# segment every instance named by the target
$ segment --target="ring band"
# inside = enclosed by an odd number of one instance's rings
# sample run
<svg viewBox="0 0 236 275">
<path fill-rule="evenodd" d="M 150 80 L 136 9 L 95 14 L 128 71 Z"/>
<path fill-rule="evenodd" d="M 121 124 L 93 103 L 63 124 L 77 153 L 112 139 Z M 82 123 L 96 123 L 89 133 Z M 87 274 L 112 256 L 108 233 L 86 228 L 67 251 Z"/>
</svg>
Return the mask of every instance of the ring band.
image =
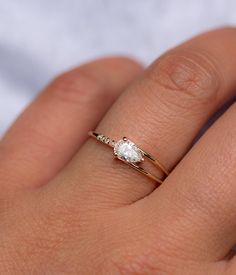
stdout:
<svg viewBox="0 0 236 275">
<path fill-rule="evenodd" d="M 162 183 L 164 179 L 168 176 L 169 173 L 167 169 L 162 165 L 160 161 L 141 149 L 133 142 L 125 137 L 122 139 L 116 142 L 116 141 L 102 134 L 94 132 L 95 131 L 91 131 L 87 134 L 92 137 L 96 139 L 98 141 L 108 146 L 113 148 L 114 153 L 115 157 L 131 167 L 145 175 L 160 184 Z M 157 167 L 162 174 L 162 176 L 158 177 L 149 172 L 145 169 L 138 164 L 140 164 L 145 161 L 146 158 L 148 160 Z"/>
</svg>

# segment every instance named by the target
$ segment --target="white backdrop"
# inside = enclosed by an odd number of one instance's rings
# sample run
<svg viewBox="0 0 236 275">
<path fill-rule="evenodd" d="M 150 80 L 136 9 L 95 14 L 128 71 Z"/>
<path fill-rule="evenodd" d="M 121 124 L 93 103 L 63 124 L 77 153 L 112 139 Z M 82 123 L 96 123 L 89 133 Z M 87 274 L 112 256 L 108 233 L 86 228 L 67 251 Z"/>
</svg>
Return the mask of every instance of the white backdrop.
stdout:
<svg viewBox="0 0 236 275">
<path fill-rule="evenodd" d="M 236 23 L 236 1 L 232 0 L 114 0 L 40 0 L 36 1 L 24 0 L 0 0 L 0 133 L 1 135 L 17 115 L 25 106 L 46 84 L 55 75 L 71 67 L 93 58 L 109 54 L 122 54 L 134 56 L 147 64 L 167 49 L 187 38 L 207 29 L 223 25 L 231 25 Z"/>
</svg>

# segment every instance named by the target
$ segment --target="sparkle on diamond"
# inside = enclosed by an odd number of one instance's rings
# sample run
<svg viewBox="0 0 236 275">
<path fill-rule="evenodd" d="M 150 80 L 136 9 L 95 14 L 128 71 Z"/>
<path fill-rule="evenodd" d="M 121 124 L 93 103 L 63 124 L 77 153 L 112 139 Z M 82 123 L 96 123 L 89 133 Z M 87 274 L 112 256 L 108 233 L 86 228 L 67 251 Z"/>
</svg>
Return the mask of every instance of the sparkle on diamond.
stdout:
<svg viewBox="0 0 236 275">
<path fill-rule="evenodd" d="M 127 162 L 134 163 L 141 162 L 143 158 L 143 156 L 142 152 L 134 143 L 129 140 L 120 140 L 115 144 L 114 148 L 114 152 L 117 156 L 120 159 Z"/>
</svg>

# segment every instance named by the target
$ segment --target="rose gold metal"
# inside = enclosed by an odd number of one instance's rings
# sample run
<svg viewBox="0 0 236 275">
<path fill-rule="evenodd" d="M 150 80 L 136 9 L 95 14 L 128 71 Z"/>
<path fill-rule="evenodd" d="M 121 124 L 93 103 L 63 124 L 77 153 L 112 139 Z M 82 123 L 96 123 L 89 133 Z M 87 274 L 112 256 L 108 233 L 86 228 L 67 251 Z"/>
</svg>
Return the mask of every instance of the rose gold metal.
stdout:
<svg viewBox="0 0 236 275">
<path fill-rule="evenodd" d="M 137 146 L 140 151 L 141 151 L 143 156 L 142 161 L 142 162 L 146 159 L 150 161 L 155 166 L 163 173 L 163 177 L 161 178 L 158 177 L 147 171 L 142 167 L 136 163 L 132 163 L 124 160 L 120 160 L 131 167 L 137 171 L 145 175 L 149 178 L 155 181 L 160 184 L 162 184 L 163 181 L 169 174 L 168 170 L 165 168 L 157 158 L 155 158 L 151 155 L 145 151 L 141 149 Z M 91 131 L 87 134 L 90 136 L 101 142 L 110 147 L 114 148 L 116 141 L 102 134 L 94 132 L 95 131 Z M 123 137 L 123 140 L 126 141 L 129 139 L 127 137 Z M 117 154 L 114 154 L 115 157 L 117 157 Z"/>
</svg>

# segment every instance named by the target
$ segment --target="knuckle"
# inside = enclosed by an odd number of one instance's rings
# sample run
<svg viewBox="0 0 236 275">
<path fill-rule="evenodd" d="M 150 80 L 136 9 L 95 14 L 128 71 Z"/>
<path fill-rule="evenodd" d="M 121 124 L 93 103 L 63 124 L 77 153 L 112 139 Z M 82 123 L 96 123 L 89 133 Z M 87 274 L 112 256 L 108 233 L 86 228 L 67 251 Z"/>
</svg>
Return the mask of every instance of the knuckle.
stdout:
<svg viewBox="0 0 236 275">
<path fill-rule="evenodd" d="M 175 50 L 161 57 L 154 66 L 154 69 L 150 73 L 150 78 L 163 88 L 166 93 L 171 94 L 168 99 L 174 100 L 185 106 L 194 105 L 198 102 L 202 104 L 212 102 L 217 96 L 217 92 L 219 88 L 220 81 L 220 77 L 217 71 L 216 64 L 212 57 L 211 57 L 205 52 L 186 50 Z"/>
<path fill-rule="evenodd" d="M 89 103 L 93 100 L 94 96 L 95 96 L 103 91 L 103 85 L 99 79 L 95 77 L 87 70 L 80 68 L 67 72 L 57 77 L 49 86 L 47 90 L 55 95 L 63 101 L 67 101 L 73 103 Z"/>
<path fill-rule="evenodd" d="M 181 266 L 185 263 L 187 265 L 197 260 L 188 256 L 191 249 L 185 252 L 183 242 L 178 233 L 173 232 L 173 227 L 171 226 L 163 228 L 164 227 L 158 225 L 154 226 L 147 231 L 145 231 L 145 236 L 141 236 L 139 230 L 133 232 L 133 234 L 123 235 L 122 242 L 115 244 L 113 241 L 113 246 L 109 245 L 109 253 L 108 262 L 106 262 L 106 270 L 111 271 L 107 274 L 124 274 L 128 275 L 135 274 L 181 274 Z M 148 234 L 149 238 L 145 238 Z"/>
</svg>

